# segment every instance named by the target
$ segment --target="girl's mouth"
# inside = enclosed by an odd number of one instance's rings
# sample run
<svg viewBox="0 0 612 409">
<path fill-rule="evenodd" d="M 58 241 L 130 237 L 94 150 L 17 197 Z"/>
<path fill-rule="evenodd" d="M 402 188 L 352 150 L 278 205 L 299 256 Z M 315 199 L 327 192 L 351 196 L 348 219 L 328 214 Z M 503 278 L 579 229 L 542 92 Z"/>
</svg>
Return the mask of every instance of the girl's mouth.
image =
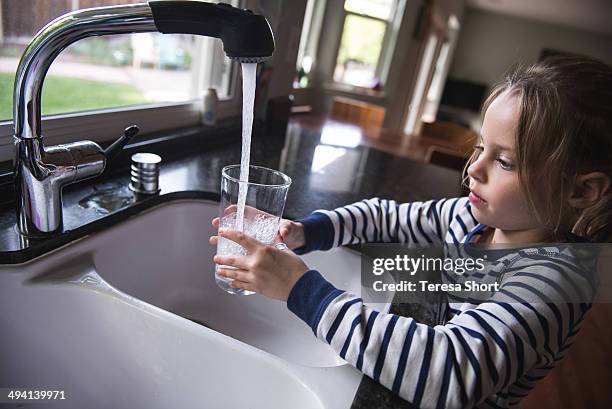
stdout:
<svg viewBox="0 0 612 409">
<path fill-rule="evenodd" d="M 486 201 L 472 191 L 470 191 L 469 198 L 470 203 L 474 205 L 482 205 L 486 204 Z"/>
</svg>

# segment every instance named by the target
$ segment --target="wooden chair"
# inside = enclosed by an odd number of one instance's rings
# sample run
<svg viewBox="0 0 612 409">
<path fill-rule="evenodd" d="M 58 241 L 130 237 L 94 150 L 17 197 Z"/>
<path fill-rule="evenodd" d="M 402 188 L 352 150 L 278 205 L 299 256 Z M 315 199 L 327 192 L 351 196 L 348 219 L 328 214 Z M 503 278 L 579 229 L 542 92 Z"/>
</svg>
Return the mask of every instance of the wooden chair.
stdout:
<svg viewBox="0 0 612 409">
<path fill-rule="evenodd" d="M 467 162 L 468 158 L 465 154 L 450 149 L 437 146 L 429 146 L 426 156 L 426 162 L 452 169 L 462 172 Z M 469 189 L 461 183 L 461 194 L 465 195 L 469 194 Z"/>
<path fill-rule="evenodd" d="M 420 136 L 432 144 L 436 144 L 456 151 L 466 155 L 472 151 L 473 146 L 476 142 L 478 137 L 477 133 L 471 129 L 467 128 L 449 122 L 439 121 L 431 123 L 423 123 Z"/>
<path fill-rule="evenodd" d="M 467 161 L 467 157 L 459 152 L 449 149 L 437 146 L 429 146 L 426 156 L 426 161 L 430 163 L 460 171 L 462 171 Z"/>
<path fill-rule="evenodd" d="M 352 123 L 365 128 L 381 128 L 384 120 L 385 108 L 377 105 L 349 98 L 341 97 L 334 97 L 332 103 L 330 115 L 331 118 Z"/>
</svg>

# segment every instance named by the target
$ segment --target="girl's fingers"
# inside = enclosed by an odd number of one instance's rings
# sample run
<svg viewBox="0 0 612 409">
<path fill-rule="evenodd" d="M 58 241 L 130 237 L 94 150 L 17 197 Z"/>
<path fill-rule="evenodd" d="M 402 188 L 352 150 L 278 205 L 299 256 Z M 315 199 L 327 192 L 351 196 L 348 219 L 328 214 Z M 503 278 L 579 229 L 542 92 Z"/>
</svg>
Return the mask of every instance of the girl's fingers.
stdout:
<svg viewBox="0 0 612 409">
<path fill-rule="evenodd" d="M 229 287 L 234 288 L 241 289 L 249 291 L 257 292 L 251 284 L 239 281 L 233 281 L 229 283 Z"/>
<path fill-rule="evenodd" d="M 251 274 L 247 271 L 238 269 L 237 270 L 231 269 L 218 269 L 217 274 L 221 276 L 233 279 L 239 281 L 243 283 L 251 283 L 253 278 Z"/>
<path fill-rule="evenodd" d="M 218 241 L 218 236 L 211 236 L 209 239 L 209 243 L 212 245 L 217 245 Z"/>
<path fill-rule="evenodd" d="M 224 209 L 224 215 L 228 215 L 234 213 L 236 213 L 237 209 L 237 205 L 230 205 Z"/>
<path fill-rule="evenodd" d="M 246 258 L 243 256 L 222 256 L 216 255 L 213 257 L 213 261 L 215 264 L 229 266 L 244 270 L 248 270 L 248 266 L 246 263 Z"/>
<path fill-rule="evenodd" d="M 252 253 L 256 250 L 258 246 L 263 246 L 263 244 L 257 240 L 239 231 L 227 229 L 219 229 L 218 236 L 224 237 L 237 243 L 247 250 L 248 253 Z"/>
<path fill-rule="evenodd" d="M 275 238 L 280 239 L 284 238 L 283 237 L 280 231 L 276 231 L 278 232 L 276 233 Z"/>
<path fill-rule="evenodd" d="M 211 222 L 213 227 L 218 228 L 219 224 L 219 220 L 220 221 L 218 217 L 215 218 L 211 220 L 213 221 Z"/>
<path fill-rule="evenodd" d="M 234 204 L 232 204 L 224 209 L 224 215 L 227 216 L 237 212 L 238 208 L 238 206 Z M 245 215 L 251 216 L 260 213 L 256 208 L 247 205 L 246 207 L 245 205 Z"/>
</svg>

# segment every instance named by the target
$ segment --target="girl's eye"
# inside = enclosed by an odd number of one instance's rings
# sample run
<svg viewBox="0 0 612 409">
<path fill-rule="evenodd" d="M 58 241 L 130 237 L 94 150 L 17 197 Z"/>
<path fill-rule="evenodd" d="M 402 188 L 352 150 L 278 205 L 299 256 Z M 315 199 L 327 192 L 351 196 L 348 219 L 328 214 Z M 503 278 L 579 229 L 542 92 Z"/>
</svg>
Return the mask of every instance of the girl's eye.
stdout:
<svg viewBox="0 0 612 409">
<path fill-rule="evenodd" d="M 506 161 L 502 159 L 497 159 L 497 161 L 500 165 L 500 167 L 504 170 L 509 171 L 513 169 L 513 165 Z"/>
<path fill-rule="evenodd" d="M 514 169 L 514 166 L 509 162 L 503 159 L 499 158 L 495 160 L 495 161 L 499 163 L 501 168 L 506 171 L 510 171 Z M 477 152 L 477 156 L 479 156 L 484 150 L 484 146 L 482 145 L 476 145 L 472 148 Z"/>
</svg>

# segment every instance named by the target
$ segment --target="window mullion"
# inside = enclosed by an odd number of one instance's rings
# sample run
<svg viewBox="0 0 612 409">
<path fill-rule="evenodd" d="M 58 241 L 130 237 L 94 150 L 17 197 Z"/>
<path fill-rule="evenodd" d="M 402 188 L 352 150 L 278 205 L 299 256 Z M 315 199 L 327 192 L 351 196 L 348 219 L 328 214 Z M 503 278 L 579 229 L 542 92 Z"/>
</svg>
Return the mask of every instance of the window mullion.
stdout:
<svg viewBox="0 0 612 409">
<path fill-rule="evenodd" d="M 374 20 L 388 24 L 388 20 L 366 14 L 350 11 L 344 9 L 345 17 L 350 14 L 351 15 Z"/>
<path fill-rule="evenodd" d="M 381 72 L 383 68 L 383 65 L 385 58 L 387 50 L 387 46 L 389 42 L 390 30 L 390 25 L 385 21 L 385 31 L 381 48 L 378 58 L 376 67 L 375 71 L 375 75 L 382 81 L 382 77 Z"/>
</svg>

